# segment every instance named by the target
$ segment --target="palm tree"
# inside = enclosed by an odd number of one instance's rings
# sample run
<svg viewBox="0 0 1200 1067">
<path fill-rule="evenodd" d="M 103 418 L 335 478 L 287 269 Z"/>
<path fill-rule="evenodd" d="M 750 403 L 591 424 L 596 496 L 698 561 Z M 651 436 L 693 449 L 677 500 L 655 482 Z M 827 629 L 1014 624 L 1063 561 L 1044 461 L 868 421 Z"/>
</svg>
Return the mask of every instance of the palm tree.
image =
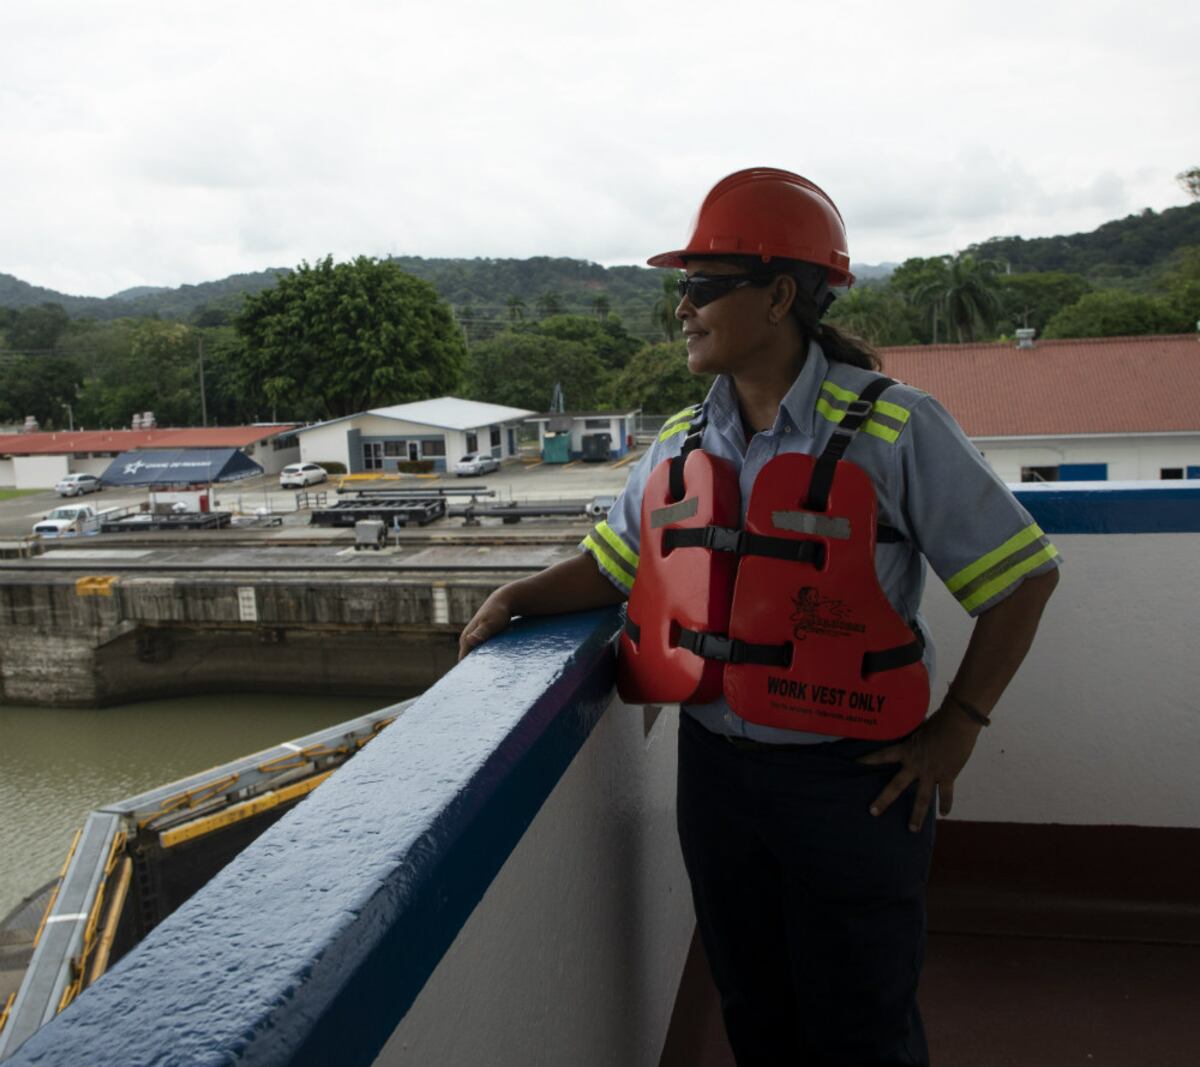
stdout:
<svg viewBox="0 0 1200 1067">
<path fill-rule="evenodd" d="M 674 315 L 679 302 L 676 287 L 678 275 L 670 274 L 662 278 L 662 294 L 655 302 L 652 308 L 650 317 L 652 324 L 661 330 L 666 341 L 672 341 L 681 325 Z"/>
<path fill-rule="evenodd" d="M 526 303 L 518 296 L 510 296 L 506 303 L 508 311 L 508 317 L 511 322 L 519 322 L 525 319 Z"/>
<path fill-rule="evenodd" d="M 611 305 L 608 299 L 604 294 L 600 294 L 593 299 L 592 306 L 594 311 L 598 319 L 602 321 L 608 317 Z"/>
<path fill-rule="evenodd" d="M 959 343 L 975 340 L 978 332 L 991 332 L 1002 311 L 995 280 L 1001 266 L 995 260 L 979 260 L 970 253 L 960 253 L 954 257 L 945 256 L 946 274 L 919 287 L 913 293 L 914 301 L 929 310 L 932 320 L 933 343 L 938 343 L 938 321 L 942 319 L 955 330 Z"/>
</svg>

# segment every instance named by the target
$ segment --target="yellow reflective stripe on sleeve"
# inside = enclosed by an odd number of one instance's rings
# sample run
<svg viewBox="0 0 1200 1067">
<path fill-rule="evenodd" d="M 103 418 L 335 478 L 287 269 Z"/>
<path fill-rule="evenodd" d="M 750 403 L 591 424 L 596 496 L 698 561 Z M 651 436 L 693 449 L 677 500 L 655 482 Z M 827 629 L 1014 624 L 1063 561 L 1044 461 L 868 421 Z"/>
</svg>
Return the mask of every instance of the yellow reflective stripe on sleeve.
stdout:
<svg viewBox="0 0 1200 1067">
<path fill-rule="evenodd" d="M 619 585 L 626 590 L 631 590 L 634 583 L 635 577 L 631 574 L 613 557 L 604 544 L 601 543 L 590 533 L 583 541 L 583 546 L 593 557 L 599 567 L 603 571 Z"/>
<path fill-rule="evenodd" d="M 845 414 L 844 410 L 836 408 L 829 404 L 823 397 L 819 397 L 816 403 L 816 411 L 828 420 L 835 423 L 840 423 Z"/>
<path fill-rule="evenodd" d="M 628 547 L 606 521 L 601 521 L 594 529 L 595 533 L 599 535 L 608 546 L 627 564 L 632 571 L 636 572 L 639 562 L 639 555 Z"/>
<path fill-rule="evenodd" d="M 1038 523 L 1033 523 L 1008 540 L 996 549 L 977 560 L 946 581 L 947 589 L 954 594 L 977 577 L 1044 535 Z"/>
<path fill-rule="evenodd" d="M 1040 565 L 1057 557 L 1059 553 L 1053 544 L 1047 544 L 1045 548 L 1031 556 L 1024 559 L 976 590 L 961 602 L 963 608 L 969 612 L 980 605 L 985 603 Z"/>
<path fill-rule="evenodd" d="M 657 441 L 662 442 L 667 440 L 679 434 L 686 433 L 690 422 L 684 422 L 670 426 L 665 426 L 658 436 Z"/>
</svg>

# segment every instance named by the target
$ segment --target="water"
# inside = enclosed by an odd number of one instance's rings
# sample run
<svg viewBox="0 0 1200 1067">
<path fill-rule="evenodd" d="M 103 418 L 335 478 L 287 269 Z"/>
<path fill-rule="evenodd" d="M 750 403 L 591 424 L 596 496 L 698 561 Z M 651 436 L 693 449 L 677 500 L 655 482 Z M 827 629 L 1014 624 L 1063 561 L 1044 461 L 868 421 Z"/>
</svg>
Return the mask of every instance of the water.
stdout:
<svg viewBox="0 0 1200 1067">
<path fill-rule="evenodd" d="M 96 710 L 61 709 L 0 705 L 0 918 L 42 884 L 59 875 L 74 833 L 92 809 L 372 711 L 390 702 L 374 698 L 339 698 L 281 695 L 209 695 L 139 703 Z M 396 702 L 414 694 L 396 695 Z"/>
</svg>

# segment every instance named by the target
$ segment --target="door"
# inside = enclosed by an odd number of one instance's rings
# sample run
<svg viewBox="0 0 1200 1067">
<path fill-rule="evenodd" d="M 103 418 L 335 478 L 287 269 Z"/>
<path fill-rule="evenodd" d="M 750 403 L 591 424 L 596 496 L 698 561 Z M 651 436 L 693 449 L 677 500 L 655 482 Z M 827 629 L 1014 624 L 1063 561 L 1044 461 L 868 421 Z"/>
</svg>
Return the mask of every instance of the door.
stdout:
<svg viewBox="0 0 1200 1067">
<path fill-rule="evenodd" d="M 411 441 L 408 444 L 408 457 L 409 461 L 419 461 L 421 457 L 420 454 L 420 447 L 419 442 Z"/>
</svg>

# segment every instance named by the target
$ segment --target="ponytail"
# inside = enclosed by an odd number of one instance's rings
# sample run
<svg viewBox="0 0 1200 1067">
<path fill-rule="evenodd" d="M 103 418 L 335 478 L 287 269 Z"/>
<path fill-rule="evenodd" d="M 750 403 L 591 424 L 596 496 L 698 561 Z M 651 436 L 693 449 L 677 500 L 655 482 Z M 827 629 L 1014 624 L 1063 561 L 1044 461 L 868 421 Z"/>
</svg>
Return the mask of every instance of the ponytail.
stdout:
<svg viewBox="0 0 1200 1067">
<path fill-rule="evenodd" d="M 879 355 L 866 341 L 843 332 L 831 324 L 823 322 L 817 322 L 812 335 L 820 346 L 828 360 L 842 362 L 865 370 L 878 371 L 882 370 L 882 361 Z"/>
</svg>

